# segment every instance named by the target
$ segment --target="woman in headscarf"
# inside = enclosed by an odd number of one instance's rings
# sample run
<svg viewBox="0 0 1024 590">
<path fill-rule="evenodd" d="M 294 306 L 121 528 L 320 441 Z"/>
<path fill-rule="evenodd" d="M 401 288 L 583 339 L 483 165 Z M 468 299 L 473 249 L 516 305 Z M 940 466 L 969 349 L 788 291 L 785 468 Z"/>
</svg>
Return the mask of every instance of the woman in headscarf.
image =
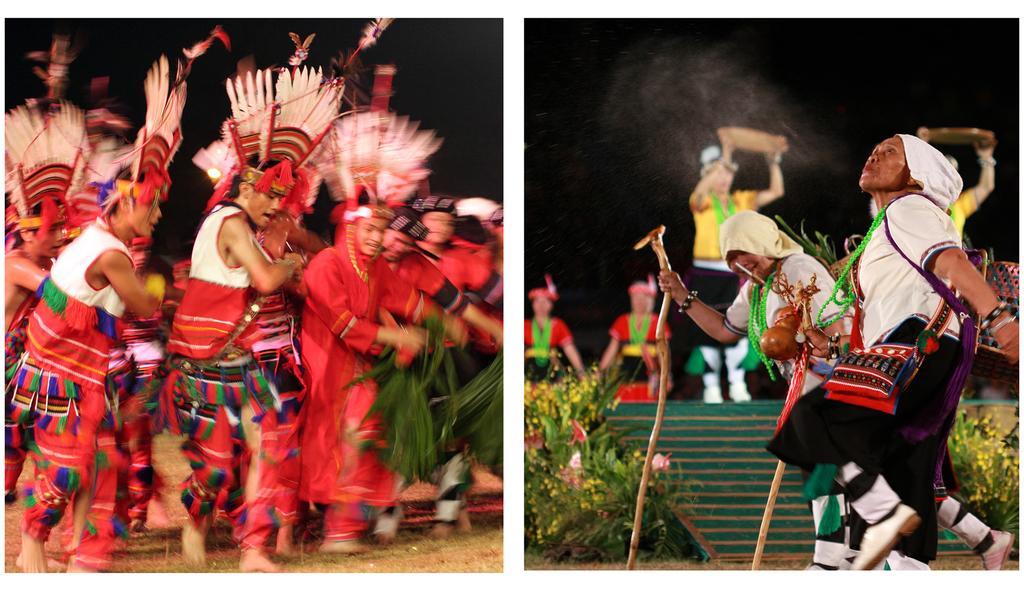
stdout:
<svg viewBox="0 0 1024 590">
<path fill-rule="evenodd" d="M 937 531 L 933 484 L 960 392 L 973 359 L 976 326 L 970 315 L 949 288 L 955 289 L 995 337 L 1012 362 L 1017 362 L 1018 325 L 967 258 L 947 210 L 959 195 L 963 181 L 941 153 L 916 137 L 898 134 L 876 145 L 863 168 L 858 185 L 873 198 L 881 211 L 841 275 L 830 298 L 844 310 L 853 305 L 855 319 L 852 332 L 837 339 L 815 329 L 805 333 L 819 355 L 847 348 L 824 387 L 799 399 L 784 426 L 767 448 L 787 463 L 814 470 L 806 492 L 810 497 L 838 482 L 856 513 L 867 524 L 853 569 L 871 569 L 893 549 L 924 564 L 935 557 Z M 819 313 L 818 326 L 827 324 Z"/>
<path fill-rule="evenodd" d="M 820 290 L 812 296 L 811 307 L 812 318 L 826 304 L 834 282 L 828 271 L 822 263 L 807 254 L 769 218 L 752 211 L 741 211 L 728 219 L 720 226 L 720 248 L 729 267 L 741 280 L 749 279 L 724 314 L 697 298 L 698 292 L 687 288 L 676 273 L 664 270 L 659 277 L 660 286 L 708 336 L 727 346 L 749 337 L 752 346 L 761 358 L 774 381 L 776 370 L 791 382 L 794 378 L 794 361 L 772 362 L 760 350 L 759 343 L 762 333 L 787 313 L 788 302 L 770 287 L 783 276 L 789 284 L 803 283 L 806 287 L 813 279 Z M 826 493 L 811 500 L 816 536 L 812 569 L 840 569 L 846 556 L 845 532 L 840 522 L 822 527 L 822 518 L 829 504 L 839 506 L 843 500 Z M 799 393 L 804 394 L 820 386 L 832 367 L 825 359 L 811 357 Z M 826 328 L 829 334 L 849 331 L 849 318 L 845 317 Z M 840 515 L 840 511 L 834 510 L 831 514 Z"/>
</svg>

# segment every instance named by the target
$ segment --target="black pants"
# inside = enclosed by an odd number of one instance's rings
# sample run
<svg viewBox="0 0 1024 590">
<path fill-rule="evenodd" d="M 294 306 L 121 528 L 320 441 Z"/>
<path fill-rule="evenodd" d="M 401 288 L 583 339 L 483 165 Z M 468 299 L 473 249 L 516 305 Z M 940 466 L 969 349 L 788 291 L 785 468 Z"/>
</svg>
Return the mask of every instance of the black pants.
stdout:
<svg viewBox="0 0 1024 590">
<path fill-rule="evenodd" d="M 912 382 L 900 395 L 896 415 L 826 399 L 824 390 L 819 388 L 805 395 L 797 402 L 782 429 L 767 445 L 767 449 L 785 462 L 810 470 L 817 464 L 842 465 L 852 461 L 868 473 L 883 475 L 903 502 L 918 512 L 924 522 L 914 534 L 906 538 L 898 548 L 906 555 L 925 562 L 934 559 L 937 541 L 937 522 L 935 513 L 933 479 L 942 433 L 937 433 L 912 446 L 899 435 L 897 430 L 932 403 L 938 403 L 954 371 L 960 344 L 951 338 L 942 338 L 939 350 L 925 358 Z M 886 340 L 891 343 L 915 343 L 925 324 L 915 319 L 906 322 Z M 851 546 L 858 547 L 859 535 L 852 534 Z M 851 534 L 865 527 L 851 525 Z"/>
</svg>

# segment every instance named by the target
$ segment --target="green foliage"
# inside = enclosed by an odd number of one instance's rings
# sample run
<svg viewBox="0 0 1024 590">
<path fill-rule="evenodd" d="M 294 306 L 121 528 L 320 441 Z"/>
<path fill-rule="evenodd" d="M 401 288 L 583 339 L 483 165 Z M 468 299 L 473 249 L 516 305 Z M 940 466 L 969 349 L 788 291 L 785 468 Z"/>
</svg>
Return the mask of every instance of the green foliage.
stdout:
<svg viewBox="0 0 1024 590">
<path fill-rule="evenodd" d="M 789 226 L 781 216 L 776 215 L 775 219 L 782 230 L 801 246 L 806 254 L 821 259 L 827 267 L 836 263 L 838 259 L 834 245 L 830 237 L 815 230 L 813 241 L 807 234 L 804 227 L 805 220 L 801 220 L 799 233 Z"/>
<path fill-rule="evenodd" d="M 471 453 L 480 462 L 486 465 L 501 465 L 503 456 L 503 352 L 499 352 L 494 361 L 477 375 L 453 396 L 451 403 L 454 420 L 452 427 L 455 438 L 468 441 Z"/>
<path fill-rule="evenodd" d="M 528 547 L 542 551 L 551 559 L 602 560 L 624 560 L 627 554 L 632 528 L 636 497 L 644 459 L 642 449 L 624 444 L 624 429 L 610 430 L 603 413 L 618 404 L 613 398 L 619 382 L 591 376 L 580 379 L 571 376 L 560 382 L 527 383 L 525 395 L 525 539 Z M 674 558 L 697 556 L 697 548 L 674 512 L 681 510 L 684 493 L 680 470 L 676 467 L 652 472 L 646 497 L 641 540 L 641 557 Z"/>
<path fill-rule="evenodd" d="M 1009 434 L 998 431 L 989 417 L 973 418 L 961 411 L 952 430 L 948 443 L 952 460 L 960 485 L 959 497 L 969 510 L 994 529 L 1011 532 L 1019 537 L 1019 456 L 1016 444 L 1016 428 Z"/>
<path fill-rule="evenodd" d="M 459 387 L 453 359 L 445 345 L 444 327 L 439 318 L 427 318 L 424 325 L 428 333 L 428 344 L 424 351 L 406 368 L 396 367 L 396 351 L 386 350 L 377 364 L 353 383 L 372 378 L 378 385 L 377 397 L 366 417 L 378 416 L 386 426 L 386 447 L 379 451 L 386 464 L 409 481 L 428 480 L 446 449 L 460 439 L 468 442 L 470 454 L 483 464 L 499 465 L 502 457 L 502 393 L 503 361 L 500 353 L 494 362 L 463 387 Z"/>
</svg>

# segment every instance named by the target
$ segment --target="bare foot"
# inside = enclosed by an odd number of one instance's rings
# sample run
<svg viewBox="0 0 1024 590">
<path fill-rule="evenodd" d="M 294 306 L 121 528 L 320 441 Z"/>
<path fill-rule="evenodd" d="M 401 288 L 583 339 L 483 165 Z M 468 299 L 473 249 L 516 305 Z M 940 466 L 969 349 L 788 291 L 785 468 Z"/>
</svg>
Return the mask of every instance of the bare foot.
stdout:
<svg viewBox="0 0 1024 590">
<path fill-rule="evenodd" d="M 47 571 L 56 571 L 64 568 L 64 563 L 59 560 L 49 556 L 46 556 L 46 565 Z M 16 566 L 19 570 L 22 568 L 23 558 L 23 554 L 19 553 L 16 559 Z"/>
<path fill-rule="evenodd" d="M 192 567 L 202 567 L 206 565 L 205 537 L 205 527 L 201 525 L 197 526 L 190 518 L 183 526 L 182 531 L 182 555 L 186 564 Z"/>
<path fill-rule="evenodd" d="M 154 494 L 147 507 L 147 517 L 146 524 L 148 528 L 157 529 L 169 527 L 171 523 L 169 518 L 162 498 L 158 494 Z"/>
<path fill-rule="evenodd" d="M 286 556 L 293 556 L 297 554 L 293 541 L 293 534 L 294 526 L 290 524 L 281 526 L 277 533 L 275 551 L 275 555 Z"/>
<path fill-rule="evenodd" d="M 397 529 L 382 532 L 378 532 L 374 533 L 374 538 L 378 545 L 388 545 L 392 544 L 395 540 L 397 536 Z"/>
<path fill-rule="evenodd" d="M 472 526 L 470 520 L 468 510 L 464 507 L 460 512 L 455 527 L 457 532 L 462 533 L 466 533 L 472 530 Z"/>
<path fill-rule="evenodd" d="M 67 568 L 67 573 L 98 573 L 98 570 L 92 569 L 76 563 L 76 560 L 72 558 L 69 562 Z"/>
<path fill-rule="evenodd" d="M 443 522 L 439 522 L 434 525 L 429 534 L 433 539 L 445 539 L 451 536 L 456 528 L 451 523 Z"/>
<path fill-rule="evenodd" d="M 44 542 L 33 538 L 23 532 L 22 537 L 22 551 L 19 566 L 22 571 L 28 573 L 45 573 L 47 570 L 47 561 L 44 548 Z"/>
<path fill-rule="evenodd" d="M 320 546 L 319 551 L 324 553 L 341 554 L 348 554 L 350 555 L 366 553 L 370 549 L 365 545 L 356 539 L 350 540 L 325 542 Z"/>
<path fill-rule="evenodd" d="M 256 572 L 275 573 L 280 571 L 278 567 L 263 553 L 262 549 L 256 548 L 242 550 L 239 568 L 242 573 L 252 573 Z"/>
</svg>

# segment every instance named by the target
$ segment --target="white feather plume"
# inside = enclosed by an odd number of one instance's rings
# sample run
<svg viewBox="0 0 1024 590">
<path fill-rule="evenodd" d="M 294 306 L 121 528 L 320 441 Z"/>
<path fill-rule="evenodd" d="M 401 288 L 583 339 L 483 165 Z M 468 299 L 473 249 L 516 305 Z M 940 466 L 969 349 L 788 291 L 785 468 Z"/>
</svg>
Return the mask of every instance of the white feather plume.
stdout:
<svg viewBox="0 0 1024 590">
<path fill-rule="evenodd" d="M 353 198 L 359 186 L 365 187 L 371 195 L 382 201 L 401 201 L 409 197 L 415 190 L 419 182 L 431 174 L 426 165 L 427 159 L 440 148 L 443 141 L 434 131 L 419 130 L 419 123 L 393 113 L 359 112 L 335 121 L 334 130 L 321 169 L 333 199 L 339 201 Z"/>
<path fill-rule="evenodd" d="M 180 133 L 181 118 L 187 95 L 187 86 L 184 80 L 172 87 L 173 80 L 170 76 L 168 58 L 162 55 L 151 67 L 144 82 L 144 88 L 147 105 L 145 124 L 139 132 L 135 145 L 136 153 L 132 168 L 132 178 L 138 180 L 144 147 L 152 138 L 161 137 L 172 147 L 167 160 L 169 164 L 180 145 L 180 137 L 176 145 L 174 136 L 176 132 Z"/>
<path fill-rule="evenodd" d="M 293 70 L 286 70 L 279 74 L 276 87 L 277 102 L 281 104 L 275 127 L 295 127 L 301 129 L 312 138 L 319 136 L 330 124 L 337 114 L 342 86 L 338 84 L 322 84 L 323 78 L 322 69 L 300 68 Z"/>
<path fill-rule="evenodd" d="M 327 128 L 336 115 L 343 86 L 339 83 L 323 84 L 322 69 L 303 68 L 279 71 L 275 84 L 272 69 L 261 70 L 227 82 L 227 91 L 234 119 L 240 136 L 260 133 L 259 159 L 264 160 L 268 157 L 271 135 L 271 112 L 277 109 L 273 122 L 274 128 L 291 127 L 300 129 L 312 139 L 317 137 Z M 230 142 L 230 129 L 225 125 L 223 137 Z"/>
<path fill-rule="evenodd" d="M 37 108 L 22 105 L 7 113 L 5 119 L 5 155 L 9 171 L 21 170 L 20 177 L 27 177 L 44 165 L 59 164 L 74 168 L 71 185 L 79 179 L 84 168 L 84 159 L 80 156 L 86 141 L 85 125 L 83 112 L 69 103 L 60 101 L 55 112 L 45 114 Z M 11 198 L 21 216 L 28 214 L 28 207 L 17 173 Z"/>
<path fill-rule="evenodd" d="M 231 107 L 231 118 L 235 121 L 240 137 L 264 132 L 270 112 L 268 106 L 274 103 L 274 96 L 271 70 L 256 70 L 255 74 L 251 71 L 247 72 L 244 77 L 240 76 L 233 80 L 229 79 L 226 84 L 227 93 Z M 260 146 L 261 156 L 267 150 L 265 133 Z M 224 138 L 230 141 L 230 135 L 226 125 Z"/>
</svg>

